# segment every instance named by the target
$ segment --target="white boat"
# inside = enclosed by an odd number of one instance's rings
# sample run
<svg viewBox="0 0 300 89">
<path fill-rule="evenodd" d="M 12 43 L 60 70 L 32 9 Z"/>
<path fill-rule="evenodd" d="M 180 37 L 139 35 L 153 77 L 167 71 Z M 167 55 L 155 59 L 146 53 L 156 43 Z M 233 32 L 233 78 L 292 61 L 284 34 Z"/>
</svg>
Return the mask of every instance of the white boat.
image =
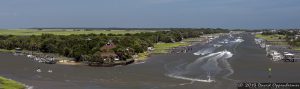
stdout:
<svg viewBox="0 0 300 89">
<path fill-rule="evenodd" d="M 212 82 L 215 82 L 215 80 L 211 80 L 211 77 L 209 72 L 207 77 L 209 78 L 205 81 L 210 83 Z"/>
<path fill-rule="evenodd" d="M 209 76 L 207 76 L 208 78 L 206 82 L 215 82 L 215 80 L 211 80 L 211 76 L 207 75 Z"/>
<path fill-rule="evenodd" d="M 284 58 L 283 55 L 282 55 L 278 52 L 274 50 L 271 50 L 269 54 L 271 56 L 271 60 L 274 61 L 278 61 L 283 59 Z"/>
<path fill-rule="evenodd" d="M 42 70 L 41 69 L 37 69 L 36 72 L 42 72 Z"/>
<path fill-rule="evenodd" d="M 221 47 L 223 45 L 217 44 L 212 45 L 215 47 Z"/>
</svg>

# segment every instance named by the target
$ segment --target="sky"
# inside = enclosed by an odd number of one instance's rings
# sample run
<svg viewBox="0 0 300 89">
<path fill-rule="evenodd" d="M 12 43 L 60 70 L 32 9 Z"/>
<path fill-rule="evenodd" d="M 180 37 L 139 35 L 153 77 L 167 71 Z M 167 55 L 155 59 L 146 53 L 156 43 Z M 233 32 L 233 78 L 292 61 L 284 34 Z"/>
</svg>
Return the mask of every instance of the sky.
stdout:
<svg viewBox="0 0 300 89">
<path fill-rule="evenodd" d="M 166 28 L 170 27 L 175 28 L 223 28 L 236 29 L 241 28 L 250 29 L 273 28 L 300 28 L 300 0 L 0 0 L 0 28 L 20 28 L 43 27 L 88 27 L 95 28 L 118 27 L 141 28 Z"/>
</svg>

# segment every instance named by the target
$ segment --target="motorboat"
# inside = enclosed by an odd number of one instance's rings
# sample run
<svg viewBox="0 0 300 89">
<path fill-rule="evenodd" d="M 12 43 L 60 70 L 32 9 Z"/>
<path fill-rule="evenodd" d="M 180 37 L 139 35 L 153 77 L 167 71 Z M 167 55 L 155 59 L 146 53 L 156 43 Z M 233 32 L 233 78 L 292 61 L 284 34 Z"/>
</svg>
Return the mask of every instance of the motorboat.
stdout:
<svg viewBox="0 0 300 89">
<path fill-rule="evenodd" d="M 223 45 L 217 44 L 212 45 L 215 47 L 221 47 Z"/>
<path fill-rule="evenodd" d="M 37 69 L 36 72 L 42 72 L 42 70 L 41 69 Z"/>
</svg>

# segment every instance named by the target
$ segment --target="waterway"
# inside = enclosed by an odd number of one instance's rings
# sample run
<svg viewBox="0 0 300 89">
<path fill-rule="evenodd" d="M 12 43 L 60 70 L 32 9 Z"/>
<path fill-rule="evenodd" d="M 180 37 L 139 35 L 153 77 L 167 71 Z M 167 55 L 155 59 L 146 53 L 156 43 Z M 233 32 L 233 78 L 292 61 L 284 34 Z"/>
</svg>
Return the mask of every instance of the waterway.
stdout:
<svg viewBox="0 0 300 89">
<path fill-rule="evenodd" d="M 93 67 L 78 65 L 80 66 L 56 65 L 52 65 L 37 63 L 24 56 L 14 56 L 11 54 L 0 54 L 0 75 L 6 77 L 10 78 L 31 86 L 35 89 L 235 89 L 238 82 L 300 82 L 300 71 L 298 71 L 300 67 L 300 63 L 275 63 L 265 56 L 266 55 L 265 50 L 256 45 L 254 41 L 254 36 L 248 33 L 239 34 L 230 36 L 229 35 L 218 38 L 206 44 L 200 44 L 192 46 L 193 50 L 186 53 L 179 53 L 152 55 L 145 63 L 126 65 L 128 66 L 104 67 Z M 268 68 L 272 68 L 271 73 L 268 72 Z M 41 72 L 35 71 L 40 68 Z M 48 71 L 52 69 L 52 73 Z"/>
</svg>

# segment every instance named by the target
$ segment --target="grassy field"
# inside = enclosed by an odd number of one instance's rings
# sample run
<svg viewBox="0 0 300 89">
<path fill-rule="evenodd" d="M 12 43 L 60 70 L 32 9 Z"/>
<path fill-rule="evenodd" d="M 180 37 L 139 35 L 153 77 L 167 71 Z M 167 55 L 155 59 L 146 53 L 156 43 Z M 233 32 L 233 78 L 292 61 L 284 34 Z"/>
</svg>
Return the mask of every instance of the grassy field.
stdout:
<svg viewBox="0 0 300 89">
<path fill-rule="evenodd" d="M 147 52 L 147 51 L 143 53 L 139 53 L 138 56 L 137 61 L 145 61 L 151 53 L 161 54 L 162 53 L 168 53 L 168 50 L 172 48 L 182 46 L 186 46 L 190 45 L 189 43 L 185 42 L 176 42 L 174 43 L 156 43 L 154 46 L 154 51 L 150 52 Z"/>
<path fill-rule="evenodd" d="M 287 41 L 283 38 L 285 38 L 285 35 L 277 35 L 279 34 L 272 35 L 268 35 L 256 34 L 255 37 L 259 38 L 264 39 L 270 42 L 269 44 L 274 45 L 288 46 L 289 45 Z"/>
<path fill-rule="evenodd" d="M 12 50 L 0 49 L 0 53 L 12 53 L 16 51 L 14 50 Z"/>
<path fill-rule="evenodd" d="M 268 35 L 256 34 L 255 37 L 267 40 L 268 41 L 279 41 L 284 40 L 285 36 L 286 35 L 277 35 L 279 34 L 273 35 Z M 281 39 L 280 40 L 280 38 L 281 38 Z"/>
<path fill-rule="evenodd" d="M 293 50 L 300 51 L 300 47 L 292 47 Z"/>
<path fill-rule="evenodd" d="M 132 33 L 149 32 L 155 32 L 152 30 L 94 30 L 88 31 L 80 30 L 78 31 L 70 29 L 48 29 L 42 30 L 26 29 L 11 29 L 7 30 L 0 30 L 0 35 L 33 35 L 50 34 L 63 35 L 80 34 L 92 34 L 90 33 L 99 34 L 101 33 L 106 34 L 110 34 L 108 33 L 117 34 L 121 34 Z"/>
<path fill-rule="evenodd" d="M 138 61 L 145 61 L 148 57 L 150 54 L 150 52 L 146 52 L 148 51 L 141 53 L 138 54 L 138 59 L 137 57 Z"/>
<path fill-rule="evenodd" d="M 190 44 L 186 42 L 176 42 L 174 43 L 158 43 L 154 45 L 154 49 L 153 53 L 168 53 L 168 51 L 171 47 L 172 48 L 180 46 L 187 46 Z"/>
<path fill-rule="evenodd" d="M 5 77 L 0 77 L 0 89 L 25 89 L 25 86 L 22 84 L 18 82 L 8 79 L 4 78 Z"/>
</svg>

